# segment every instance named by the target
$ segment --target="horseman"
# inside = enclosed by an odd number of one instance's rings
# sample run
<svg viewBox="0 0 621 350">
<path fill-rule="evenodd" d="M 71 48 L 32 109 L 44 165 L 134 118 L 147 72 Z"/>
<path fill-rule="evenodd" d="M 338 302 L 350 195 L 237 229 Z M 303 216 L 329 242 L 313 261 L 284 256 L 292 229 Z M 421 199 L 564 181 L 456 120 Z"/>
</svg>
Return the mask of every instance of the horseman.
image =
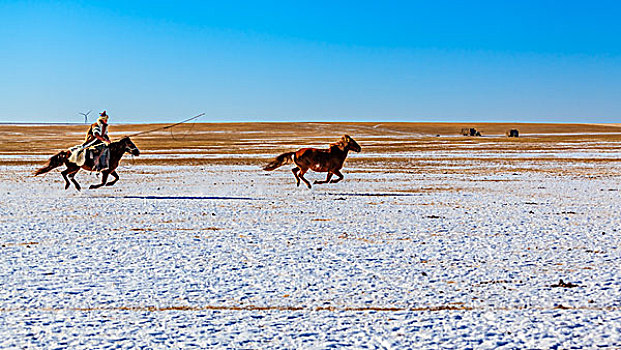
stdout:
<svg viewBox="0 0 621 350">
<path fill-rule="evenodd" d="M 105 110 L 103 111 L 97 121 L 91 125 L 87 133 L 84 143 L 82 144 L 82 148 L 94 147 L 94 154 L 93 152 L 94 163 L 93 170 L 100 171 L 104 170 L 108 168 L 109 154 L 109 150 L 108 145 L 112 142 L 108 136 L 108 116 Z"/>
</svg>

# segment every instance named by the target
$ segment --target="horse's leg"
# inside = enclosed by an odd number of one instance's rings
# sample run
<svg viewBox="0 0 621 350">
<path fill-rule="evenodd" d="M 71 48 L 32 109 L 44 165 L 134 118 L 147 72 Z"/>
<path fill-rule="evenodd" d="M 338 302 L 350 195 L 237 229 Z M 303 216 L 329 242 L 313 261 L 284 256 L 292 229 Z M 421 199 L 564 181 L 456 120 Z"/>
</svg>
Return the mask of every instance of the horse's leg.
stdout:
<svg viewBox="0 0 621 350">
<path fill-rule="evenodd" d="M 69 179 L 68 181 L 67 174 L 72 170 L 69 168 L 66 169 L 61 172 L 61 173 L 65 181 L 65 190 L 69 188 L 70 184 Z"/>
<path fill-rule="evenodd" d="M 330 183 L 336 183 L 342 180 L 344 177 L 340 171 L 339 170 L 335 170 L 334 173 L 338 178 L 339 179 L 331 180 Z"/>
<path fill-rule="evenodd" d="M 321 181 L 317 181 L 319 180 L 314 181 L 314 184 L 322 184 L 330 182 L 331 177 L 332 179 L 333 174 L 332 172 L 328 172 L 326 179 L 327 180 Z"/>
<path fill-rule="evenodd" d="M 292 171 L 296 179 L 296 184 L 299 188 L 300 182 L 300 178 L 299 178 L 297 173 L 300 171 L 300 168 L 298 167 L 294 168 L 293 167 Z"/>
<path fill-rule="evenodd" d="M 102 176 L 102 180 L 101 184 L 96 185 L 92 185 L 88 188 L 91 189 L 95 189 L 100 187 L 106 184 L 109 173 L 108 171 L 103 171 L 105 172 L 101 172 Z"/>
<path fill-rule="evenodd" d="M 304 174 L 305 174 L 307 170 L 301 169 L 301 170 L 298 175 L 301 180 L 306 184 L 309 189 L 311 188 L 311 186 L 310 182 L 306 179 L 304 178 Z"/>
<path fill-rule="evenodd" d="M 119 177 L 117 173 L 115 172 L 117 171 L 113 171 L 109 174 L 111 175 L 115 178 L 114 180 L 106 184 L 106 186 L 111 186 L 115 184 L 119 179 Z"/>
<path fill-rule="evenodd" d="M 76 182 L 75 176 L 80 169 L 81 168 L 78 168 L 76 169 L 68 175 L 69 178 L 79 192 L 81 189 L 81 187 L 77 181 Z"/>
</svg>

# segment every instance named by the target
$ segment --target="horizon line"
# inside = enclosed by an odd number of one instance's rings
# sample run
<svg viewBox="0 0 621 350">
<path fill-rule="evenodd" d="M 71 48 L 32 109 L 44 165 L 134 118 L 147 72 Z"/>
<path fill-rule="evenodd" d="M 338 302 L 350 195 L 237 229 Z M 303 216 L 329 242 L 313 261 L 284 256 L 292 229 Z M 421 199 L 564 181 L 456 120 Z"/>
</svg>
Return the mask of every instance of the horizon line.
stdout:
<svg viewBox="0 0 621 350">
<path fill-rule="evenodd" d="M 620 125 L 621 121 L 617 122 L 579 121 L 507 121 L 503 120 L 493 121 L 474 120 L 460 121 L 456 120 L 446 121 L 427 120 L 415 121 L 393 120 L 362 120 L 340 121 L 304 120 L 289 121 L 275 120 L 260 120 L 256 121 L 240 120 L 231 120 L 227 121 L 208 121 L 188 122 L 188 124 L 231 124 L 238 123 L 242 124 L 263 123 L 272 123 L 276 124 L 285 123 L 327 123 L 331 124 L 344 123 L 407 123 L 415 124 L 417 123 L 455 124 L 473 123 L 498 124 L 588 124 L 611 125 Z M 43 122 L 30 121 L 26 122 L 6 121 L 0 121 L 0 125 L 89 125 L 94 123 L 89 121 L 88 123 L 80 122 Z M 140 125 L 159 124 L 176 123 L 179 121 L 158 121 L 154 122 L 119 122 L 109 123 L 109 125 Z"/>
</svg>

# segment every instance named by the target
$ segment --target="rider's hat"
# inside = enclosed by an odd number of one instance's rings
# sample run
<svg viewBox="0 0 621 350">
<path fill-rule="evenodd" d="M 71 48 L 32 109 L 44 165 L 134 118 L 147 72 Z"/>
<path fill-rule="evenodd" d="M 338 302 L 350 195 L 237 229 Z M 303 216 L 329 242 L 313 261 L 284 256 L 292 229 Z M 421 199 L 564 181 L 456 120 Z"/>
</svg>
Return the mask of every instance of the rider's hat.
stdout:
<svg viewBox="0 0 621 350">
<path fill-rule="evenodd" d="M 106 111 L 102 111 L 104 112 L 100 113 L 100 117 L 97 119 L 100 120 L 103 122 L 107 123 L 108 118 L 108 114 L 107 116 Z"/>
</svg>

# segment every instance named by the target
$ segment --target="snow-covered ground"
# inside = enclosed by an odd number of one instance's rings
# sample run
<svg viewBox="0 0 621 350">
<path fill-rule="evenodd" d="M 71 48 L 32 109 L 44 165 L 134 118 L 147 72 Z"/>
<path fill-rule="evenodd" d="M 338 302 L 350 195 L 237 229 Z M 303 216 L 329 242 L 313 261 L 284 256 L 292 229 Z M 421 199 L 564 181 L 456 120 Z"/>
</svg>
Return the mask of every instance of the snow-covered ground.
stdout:
<svg viewBox="0 0 621 350">
<path fill-rule="evenodd" d="M 558 166 L 568 171 L 555 173 L 523 170 L 477 175 L 456 172 L 428 174 L 400 169 L 357 169 L 346 164 L 344 182 L 297 189 L 288 166 L 271 173 L 249 166 L 138 166 L 124 163 L 119 170 L 121 180 L 113 187 L 78 192 L 71 188 L 65 192 L 59 171 L 33 179 L 31 167 L 7 166 L 0 169 L 0 348 L 243 348 L 338 348 L 520 349 L 621 348 L 621 162 L 593 163 L 593 175 L 577 175 L 566 162 Z M 100 181 L 96 176 L 83 173 L 76 176 L 83 186 Z M 551 287 L 560 280 L 578 285 L 572 288 Z M 308 179 L 323 179 L 323 174 L 307 174 Z"/>
</svg>

